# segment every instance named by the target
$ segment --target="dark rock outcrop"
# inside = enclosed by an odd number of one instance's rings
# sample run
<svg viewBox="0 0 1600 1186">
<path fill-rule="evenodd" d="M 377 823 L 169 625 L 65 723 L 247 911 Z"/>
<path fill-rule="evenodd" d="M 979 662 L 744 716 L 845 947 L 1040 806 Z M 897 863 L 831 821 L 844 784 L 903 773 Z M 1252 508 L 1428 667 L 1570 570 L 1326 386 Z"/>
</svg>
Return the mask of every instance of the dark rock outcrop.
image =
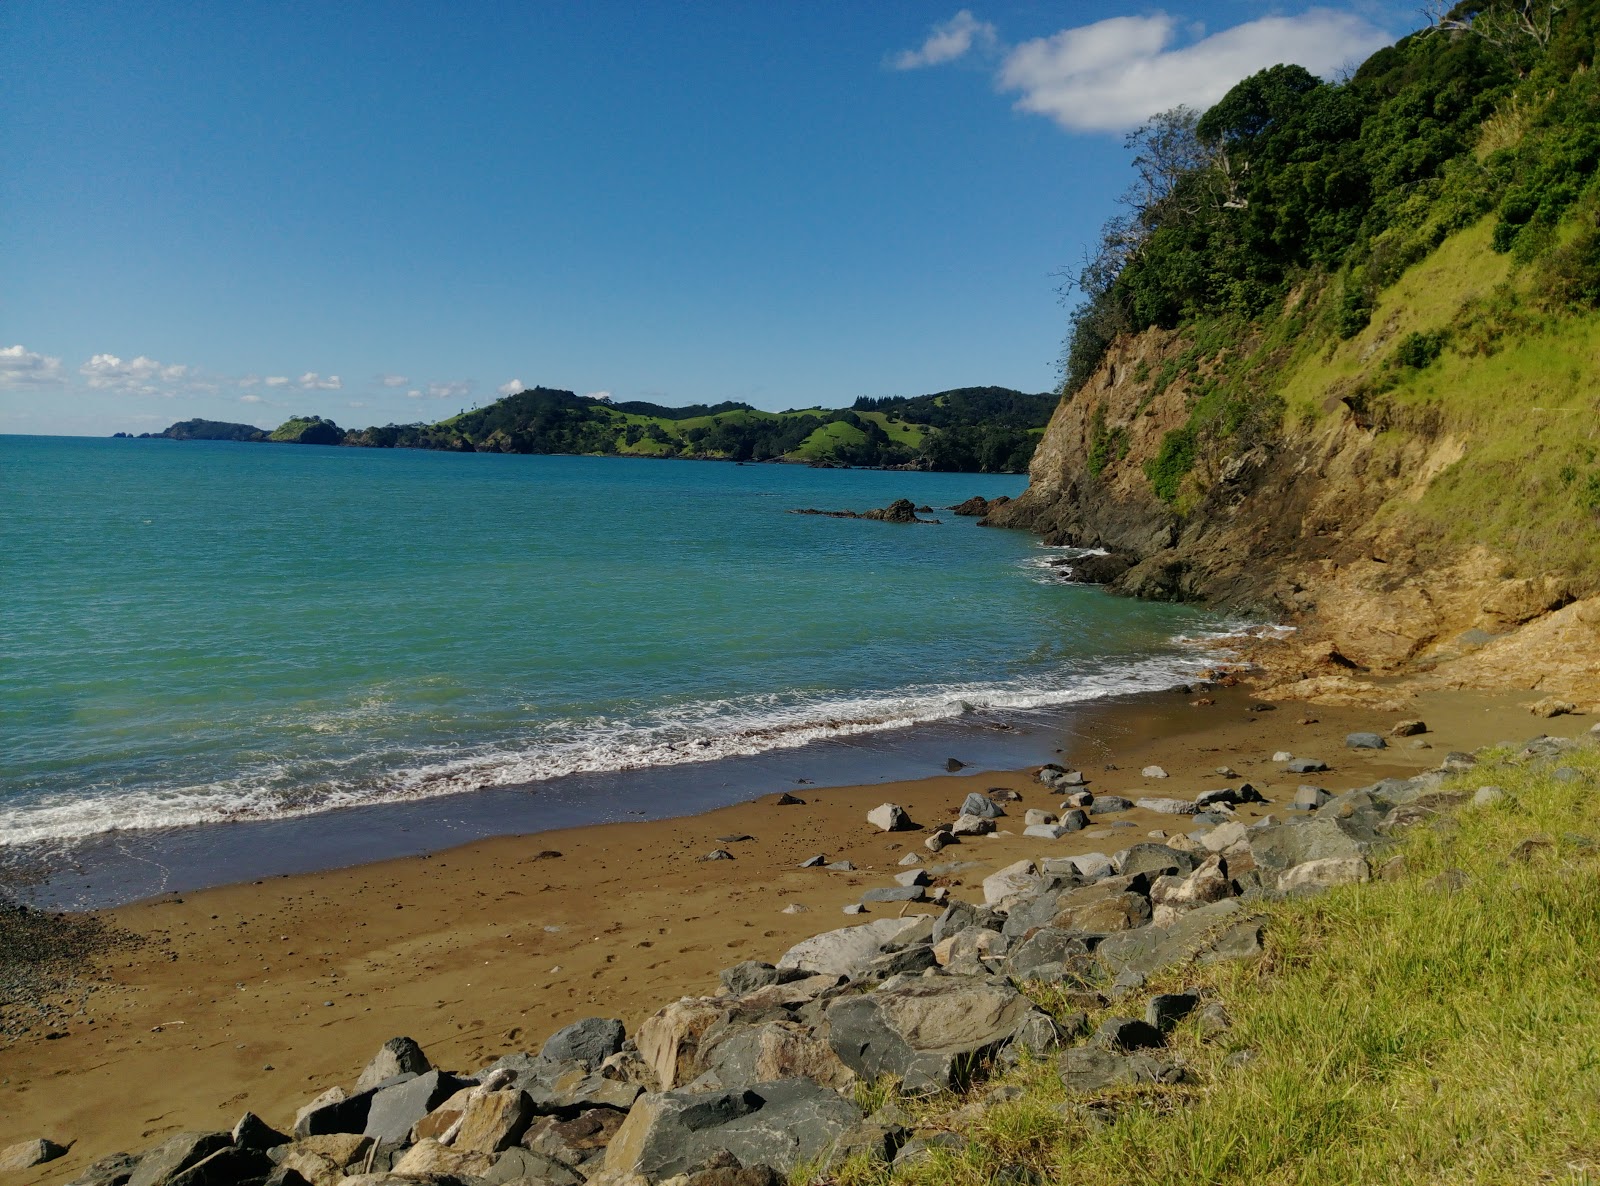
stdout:
<svg viewBox="0 0 1600 1186">
<path fill-rule="evenodd" d="M 858 519 L 897 523 L 921 523 L 938 524 L 940 520 L 919 518 L 915 504 L 906 499 L 897 499 L 886 507 L 860 512 L 809 508 L 790 510 L 792 514 L 821 516 L 850 519 Z"/>
</svg>

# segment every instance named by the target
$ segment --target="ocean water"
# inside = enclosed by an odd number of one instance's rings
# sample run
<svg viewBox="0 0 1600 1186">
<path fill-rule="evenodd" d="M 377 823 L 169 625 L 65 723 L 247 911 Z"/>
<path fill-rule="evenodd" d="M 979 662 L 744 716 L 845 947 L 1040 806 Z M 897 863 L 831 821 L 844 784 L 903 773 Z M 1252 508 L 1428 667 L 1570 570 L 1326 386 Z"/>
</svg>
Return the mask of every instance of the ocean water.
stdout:
<svg viewBox="0 0 1600 1186">
<path fill-rule="evenodd" d="M 788 514 L 795 507 L 867 509 L 903 496 L 941 508 L 973 495 L 1019 494 L 1023 477 L 814 470 L 785 466 L 0 436 L 0 850 L 78 844 L 107 836 L 245 820 L 272 820 L 579 778 L 597 819 L 607 817 L 605 773 L 698 764 L 851 738 L 871 740 L 932 723 L 1041 709 L 1173 683 L 1206 662 L 1189 640 L 1219 625 L 1194 610 L 1125 600 L 1061 581 L 1037 540 L 940 513 L 942 526 L 908 526 Z"/>
</svg>

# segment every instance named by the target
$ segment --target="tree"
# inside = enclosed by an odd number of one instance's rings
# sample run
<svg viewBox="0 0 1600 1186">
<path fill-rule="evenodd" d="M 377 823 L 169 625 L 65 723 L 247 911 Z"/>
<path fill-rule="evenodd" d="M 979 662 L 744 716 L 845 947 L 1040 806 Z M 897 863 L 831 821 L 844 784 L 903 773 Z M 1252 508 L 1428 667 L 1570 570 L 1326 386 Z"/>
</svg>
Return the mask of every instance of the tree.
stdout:
<svg viewBox="0 0 1600 1186">
<path fill-rule="evenodd" d="M 1570 0 L 1469 0 L 1451 5 L 1442 0 L 1431 0 L 1424 11 L 1430 20 L 1430 31 L 1463 32 L 1478 36 L 1505 52 L 1512 53 L 1530 43 L 1540 51 L 1548 48 L 1559 18 L 1569 6 Z"/>
</svg>

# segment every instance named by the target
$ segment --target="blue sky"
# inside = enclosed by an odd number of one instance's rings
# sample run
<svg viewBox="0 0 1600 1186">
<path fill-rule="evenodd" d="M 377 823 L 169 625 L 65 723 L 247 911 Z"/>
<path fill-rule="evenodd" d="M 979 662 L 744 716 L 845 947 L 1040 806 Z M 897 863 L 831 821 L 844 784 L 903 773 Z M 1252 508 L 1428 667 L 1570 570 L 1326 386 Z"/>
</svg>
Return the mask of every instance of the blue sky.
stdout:
<svg viewBox="0 0 1600 1186">
<path fill-rule="evenodd" d="M 1417 25 L 1414 2 L 1270 4 L 1239 0 L 1148 7 L 1108 2 L 941 5 L 901 3 L 231 3 L 142 5 L 10 0 L 0 7 L 0 259 L 0 433 L 149 431 L 192 416 L 275 425 L 291 413 L 322 413 L 348 426 L 439 419 L 518 381 L 676 404 L 737 399 L 774 409 L 991 383 L 1038 391 L 1053 387 L 1064 321 L 1055 272 L 1074 265 L 1128 179 L 1122 135 L 1145 115 L 1183 101 L 1202 107 L 1251 70 L 1289 59 L 1328 74 Z"/>
</svg>

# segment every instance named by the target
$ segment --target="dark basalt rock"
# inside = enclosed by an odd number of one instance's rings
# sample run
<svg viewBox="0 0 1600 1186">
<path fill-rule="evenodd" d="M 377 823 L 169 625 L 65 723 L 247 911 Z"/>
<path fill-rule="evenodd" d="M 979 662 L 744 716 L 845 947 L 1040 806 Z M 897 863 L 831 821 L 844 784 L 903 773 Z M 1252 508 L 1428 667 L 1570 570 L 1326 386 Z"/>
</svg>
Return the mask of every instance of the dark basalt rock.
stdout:
<svg viewBox="0 0 1600 1186">
<path fill-rule="evenodd" d="M 1073 558 L 1058 564 L 1074 582 L 1089 584 L 1109 584 L 1117 580 L 1135 564 L 1135 558 L 1122 554 L 1110 553 L 1105 555 L 1088 554 Z"/>
<path fill-rule="evenodd" d="M 794 514 L 820 516 L 849 519 L 858 519 L 897 523 L 923 523 L 938 524 L 940 520 L 918 518 L 916 505 L 907 499 L 897 499 L 886 507 L 874 509 L 863 512 L 809 508 L 790 510 Z"/>
</svg>

